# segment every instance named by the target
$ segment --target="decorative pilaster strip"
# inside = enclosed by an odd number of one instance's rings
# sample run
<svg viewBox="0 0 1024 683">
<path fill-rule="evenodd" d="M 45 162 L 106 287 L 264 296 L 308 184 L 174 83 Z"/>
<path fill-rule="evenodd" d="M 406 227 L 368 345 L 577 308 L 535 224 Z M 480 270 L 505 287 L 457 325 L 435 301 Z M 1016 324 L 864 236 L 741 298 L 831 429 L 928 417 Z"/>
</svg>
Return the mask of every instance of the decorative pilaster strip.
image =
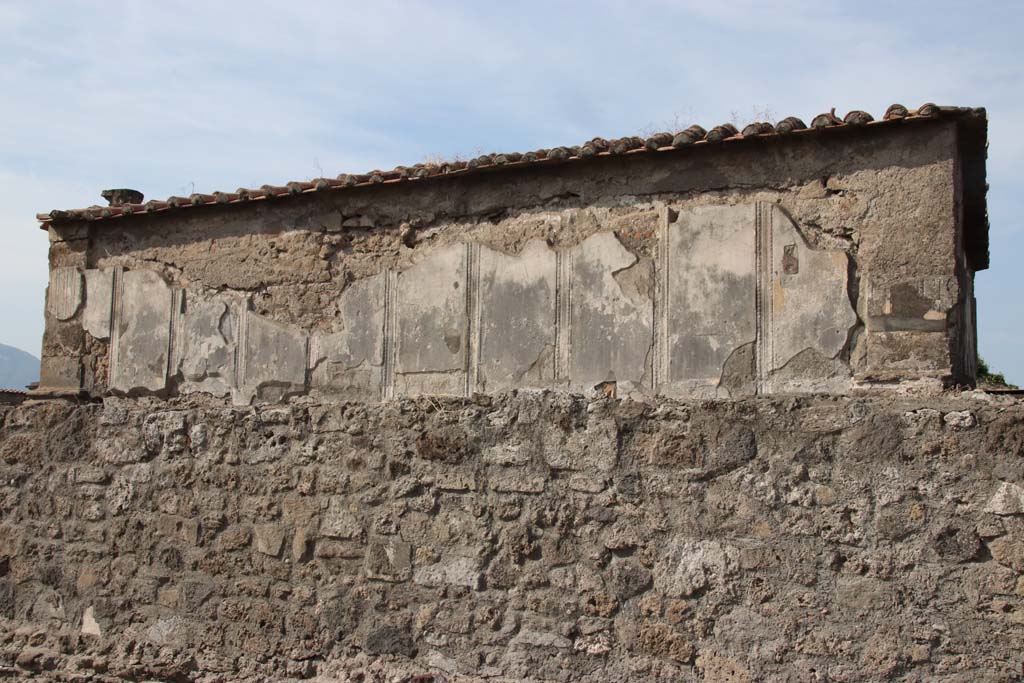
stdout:
<svg viewBox="0 0 1024 683">
<path fill-rule="evenodd" d="M 314 333 L 309 333 L 306 335 L 307 343 L 306 368 L 306 382 L 307 388 L 312 388 L 313 384 L 313 379 L 312 374 L 315 368 L 319 358 L 320 334 Z"/>
<path fill-rule="evenodd" d="M 250 308 L 250 300 L 247 296 L 240 304 L 236 335 L 237 342 L 235 353 L 235 385 L 238 391 L 244 394 L 246 388 L 248 335 Z"/>
<path fill-rule="evenodd" d="M 311 389 L 312 385 L 311 369 L 312 365 L 310 361 L 312 351 L 314 334 L 307 332 L 303 332 L 303 339 L 305 364 L 303 375 L 303 392 L 306 393 Z"/>
<path fill-rule="evenodd" d="M 668 321 L 670 306 L 669 277 L 670 271 L 669 244 L 670 210 L 667 204 L 660 204 L 659 209 L 659 242 L 657 258 L 657 274 L 655 288 L 654 313 L 654 357 L 652 365 L 652 389 L 656 392 L 661 392 L 669 377 Z"/>
<path fill-rule="evenodd" d="M 756 272 L 757 278 L 756 301 L 756 356 L 757 390 L 758 394 L 770 394 L 770 377 L 774 355 L 772 325 L 773 314 L 772 273 L 773 246 L 772 242 L 773 228 L 772 224 L 773 214 L 771 203 L 757 202 L 755 208 L 756 244 Z"/>
<path fill-rule="evenodd" d="M 182 318 L 185 299 L 185 294 L 183 289 L 179 287 L 173 287 L 171 291 L 171 310 L 169 318 L 168 350 L 167 359 L 166 378 L 170 381 L 177 373 L 181 358 L 183 339 L 183 329 Z"/>
<path fill-rule="evenodd" d="M 120 360 L 121 327 L 123 302 L 123 266 L 114 266 L 112 276 L 111 321 L 110 342 L 108 376 L 108 386 L 116 385 L 115 378 Z"/>
<path fill-rule="evenodd" d="M 572 251 L 568 249 L 557 249 L 556 254 L 556 290 L 555 294 L 556 316 L 555 381 L 567 382 L 570 378 L 571 344 L 572 265 Z"/>
<path fill-rule="evenodd" d="M 381 396 L 382 400 L 394 398 L 395 388 L 395 366 L 397 350 L 397 281 L 398 275 L 395 271 L 388 269 L 385 274 L 384 315 L 384 322 L 382 342 L 383 350 L 383 361 L 381 379 Z"/>
<path fill-rule="evenodd" d="M 481 330 L 480 271 L 480 244 L 466 243 L 465 248 L 466 265 L 465 270 L 466 276 L 467 337 L 466 380 L 465 393 L 466 397 L 470 397 L 478 390 Z"/>
<path fill-rule="evenodd" d="M 59 320 L 68 320 L 76 315 L 81 307 L 83 298 L 83 276 L 76 266 L 63 266 L 51 270 L 46 300 L 48 310 Z"/>
</svg>

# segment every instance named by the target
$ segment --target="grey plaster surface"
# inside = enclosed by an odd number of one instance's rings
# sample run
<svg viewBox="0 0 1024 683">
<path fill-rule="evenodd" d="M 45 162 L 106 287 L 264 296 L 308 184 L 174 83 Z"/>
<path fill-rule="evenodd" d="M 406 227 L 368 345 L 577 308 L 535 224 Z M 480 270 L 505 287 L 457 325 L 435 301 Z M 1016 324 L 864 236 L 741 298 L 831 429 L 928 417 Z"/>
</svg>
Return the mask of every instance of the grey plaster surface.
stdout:
<svg viewBox="0 0 1024 683">
<path fill-rule="evenodd" d="M 378 400 L 421 394 L 462 396 L 525 387 L 640 396 L 737 397 L 760 393 L 823 391 L 835 393 L 911 386 L 938 390 L 973 377 L 974 330 L 971 280 L 958 231 L 955 130 L 938 125 L 862 140 L 855 136 L 826 146 L 795 141 L 783 149 L 723 146 L 720 152 L 536 169 L 511 176 L 500 170 L 474 180 L 396 186 L 237 207 L 222 212 L 133 217 L 131 231 L 118 221 L 68 233 L 49 247 L 54 277 L 42 354 L 47 377 L 81 378 L 80 388 L 97 397 L 107 391 L 231 394 L 236 402 L 271 401 L 296 392 L 340 399 Z M 168 281 L 171 312 L 153 320 L 153 303 L 135 306 L 129 288 L 106 286 L 120 272 L 152 271 Z M 104 341 L 105 292 L 115 289 L 110 308 L 122 311 L 109 342 Z M 150 339 L 143 345 L 125 319 L 137 314 Z M 88 269 L 84 314 L 73 280 Z"/>
<path fill-rule="evenodd" d="M 480 250 L 480 283 L 479 306 L 480 344 L 477 388 L 482 391 L 497 391 L 524 386 L 549 386 L 553 383 L 556 336 L 556 253 L 540 240 L 531 240 L 518 255 L 509 255 L 485 247 Z"/>
<path fill-rule="evenodd" d="M 319 333 L 311 336 L 311 386 L 322 393 L 342 395 L 367 399 L 378 399 L 380 394 L 384 357 L 385 300 L 388 276 L 383 273 L 353 282 L 342 292 L 338 306 L 342 330 L 331 333 Z"/>
<path fill-rule="evenodd" d="M 580 391 L 608 390 L 685 397 L 734 397 L 779 391 L 848 391 L 852 376 L 845 354 L 859 322 L 848 292 L 849 258 L 845 252 L 811 244 L 781 208 L 768 202 L 663 208 L 656 258 L 630 251 L 614 231 L 597 232 L 574 246 L 557 248 L 539 239 L 529 240 L 512 254 L 468 241 L 430 249 L 405 270 L 381 272 L 352 282 L 338 296 L 333 332 L 314 332 L 252 312 L 248 299 L 237 294 L 188 289 L 182 314 L 171 316 L 171 289 L 158 275 L 141 270 L 124 272 L 112 386 L 119 391 L 158 391 L 163 385 L 157 361 L 172 352 L 170 373 L 182 393 L 231 394 L 237 402 L 270 401 L 309 390 L 324 395 L 364 400 L 423 394 L 465 395 L 524 387 L 560 387 Z M 931 315 L 933 302 L 904 288 L 892 288 L 879 315 Z M 90 297 L 101 309 L 111 273 L 89 270 Z M 99 315 L 88 308 L 82 324 L 100 328 Z M 154 363 L 139 364 L 140 353 L 154 355 Z"/>
<path fill-rule="evenodd" d="M 71 266 L 57 267 L 50 271 L 50 278 L 47 296 L 47 308 L 59 320 L 66 320 L 71 318 L 77 313 L 82 301 L 83 290 L 82 283 L 82 275 L 76 267 Z"/>
<path fill-rule="evenodd" d="M 665 300 L 668 367 L 666 393 L 687 396 L 717 396 L 727 359 L 756 340 L 756 248 L 755 207 L 750 204 L 736 205 L 702 206 L 680 211 L 677 219 L 668 226 L 667 292 Z M 744 383 L 744 393 L 752 393 L 752 387 Z"/>
<path fill-rule="evenodd" d="M 106 339 L 110 338 L 113 291 L 113 271 L 109 269 L 89 269 L 84 272 L 86 294 L 82 322 L 83 329 L 97 339 Z"/>
<path fill-rule="evenodd" d="M 291 326 L 256 314 L 246 309 L 242 314 L 242 321 L 244 341 L 242 351 L 243 360 L 240 371 L 239 391 L 243 402 L 247 403 L 254 399 L 273 402 L 291 394 L 302 392 L 306 386 L 307 348 L 307 334 Z"/>
<path fill-rule="evenodd" d="M 572 251 L 570 373 L 571 387 L 587 390 L 602 382 L 614 382 L 639 386 L 645 383 L 653 341 L 653 269 L 650 261 L 640 259 L 625 248 L 612 232 L 601 232 L 590 237 Z"/>
<path fill-rule="evenodd" d="M 124 271 L 120 278 L 119 291 L 114 293 L 118 303 L 115 310 L 114 334 L 109 385 L 112 389 L 123 392 L 140 391 L 158 392 L 166 387 L 173 298 L 171 287 L 159 274 L 152 271 Z"/>
<path fill-rule="evenodd" d="M 229 394 L 236 386 L 236 360 L 239 311 L 242 304 L 238 297 L 230 298 L 221 296 L 206 298 L 199 294 L 190 292 L 187 299 L 181 334 L 182 345 L 179 364 L 175 370 L 180 371 L 183 381 L 181 387 L 183 393 L 203 392 L 221 396 Z"/>
<path fill-rule="evenodd" d="M 130 221 L 66 227 L 50 247 L 51 268 L 154 270 L 187 294 L 215 292 L 251 298 L 253 312 L 311 337 L 307 390 L 321 395 L 387 398 L 416 393 L 464 394 L 501 387 L 538 386 L 587 391 L 614 380 L 620 392 L 729 396 L 775 391 L 846 391 L 927 384 L 937 390 L 972 378 L 974 335 L 971 279 L 956 202 L 963 171 L 956 163 L 956 127 L 938 122 L 873 134 L 789 141 L 784 145 L 723 145 L 715 151 L 603 159 L 588 163 L 502 170 L 480 176 L 297 196 L 286 201 L 237 204 L 223 211 L 135 215 Z M 747 242 L 693 265 L 699 272 L 731 267 L 755 254 L 754 296 L 731 297 L 718 287 L 705 299 L 678 286 L 682 264 L 666 257 L 669 225 L 701 211 L 751 212 L 735 239 Z M 42 360 L 79 358 L 85 391 L 103 394 L 112 343 L 85 334 L 80 312 L 61 320 L 49 308 Z M 385 294 L 365 292 L 383 318 L 353 327 L 346 322 L 361 283 L 378 276 Z M 536 287 L 524 292 L 518 309 L 506 305 L 516 264 L 531 270 Z M 774 313 L 773 268 L 789 247 L 790 269 L 779 277 L 784 304 Z M 380 332 L 374 360 L 359 361 L 355 335 Z M 802 240 L 780 235 L 773 205 L 791 217 Z M 844 307 L 838 251 L 846 255 L 848 309 Z M 823 273 L 819 288 L 808 283 L 809 273 Z M 176 361 L 184 352 L 183 343 L 171 344 Z M 687 336 L 687 344 L 670 343 L 669 335 Z M 702 260 L 682 249 L 687 264 Z M 556 265 L 551 296 L 551 252 Z M 753 299 L 755 335 L 749 335 Z M 489 310 L 502 305 L 508 316 Z M 100 332 L 102 320 L 87 325 Z"/>
<path fill-rule="evenodd" d="M 770 346 L 763 372 L 771 376 L 769 389 L 773 391 L 800 390 L 841 390 L 850 378 L 849 367 L 837 360 L 858 320 L 848 293 L 849 256 L 842 251 L 811 248 L 789 217 L 777 206 L 770 206 L 771 233 L 770 332 L 767 337 Z M 803 363 L 793 362 L 802 357 Z"/>
<path fill-rule="evenodd" d="M 424 260 L 397 275 L 396 311 L 397 315 L 395 379 L 398 393 L 411 395 L 435 393 L 460 395 L 464 393 L 468 353 L 466 246 L 458 243 L 432 251 Z"/>
</svg>

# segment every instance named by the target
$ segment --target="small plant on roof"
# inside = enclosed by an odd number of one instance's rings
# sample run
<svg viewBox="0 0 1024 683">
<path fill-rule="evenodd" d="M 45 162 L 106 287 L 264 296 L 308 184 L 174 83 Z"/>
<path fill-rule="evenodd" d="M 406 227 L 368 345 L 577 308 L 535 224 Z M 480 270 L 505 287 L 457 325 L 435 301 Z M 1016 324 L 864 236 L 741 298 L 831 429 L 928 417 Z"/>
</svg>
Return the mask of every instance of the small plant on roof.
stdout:
<svg viewBox="0 0 1024 683">
<path fill-rule="evenodd" d="M 978 385 L 1002 389 L 1018 389 L 1015 385 L 1009 384 L 1006 380 L 1004 374 L 993 372 L 982 357 L 978 354 L 977 359 L 977 381 Z"/>
</svg>

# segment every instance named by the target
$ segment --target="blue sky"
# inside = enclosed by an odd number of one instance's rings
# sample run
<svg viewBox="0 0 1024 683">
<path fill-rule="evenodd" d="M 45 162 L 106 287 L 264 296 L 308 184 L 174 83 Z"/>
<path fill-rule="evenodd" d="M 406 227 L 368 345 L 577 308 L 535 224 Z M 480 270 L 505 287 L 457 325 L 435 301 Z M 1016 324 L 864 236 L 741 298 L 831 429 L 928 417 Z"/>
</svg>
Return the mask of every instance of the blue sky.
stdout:
<svg viewBox="0 0 1024 683">
<path fill-rule="evenodd" d="M 641 0 L 626 2 L 301 2 L 58 2 L 0 1 L 0 234 L 0 341 L 39 354 L 48 241 L 33 217 L 38 211 L 100 204 L 104 187 L 136 187 L 150 198 L 251 186 L 415 163 L 431 157 L 538 148 L 689 125 L 751 120 L 761 113 L 809 119 L 824 110 L 864 109 L 879 117 L 889 103 L 986 106 L 990 116 L 989 191 L 993 265 L 977 277 L 980 349 L 993 368 L 1024 385 L 1024 291 L 1018 274 L 1024 255 L 1024 53 L 1024 2 L 831 2 L 823 0 L 704 2 Z"/>
</svg>

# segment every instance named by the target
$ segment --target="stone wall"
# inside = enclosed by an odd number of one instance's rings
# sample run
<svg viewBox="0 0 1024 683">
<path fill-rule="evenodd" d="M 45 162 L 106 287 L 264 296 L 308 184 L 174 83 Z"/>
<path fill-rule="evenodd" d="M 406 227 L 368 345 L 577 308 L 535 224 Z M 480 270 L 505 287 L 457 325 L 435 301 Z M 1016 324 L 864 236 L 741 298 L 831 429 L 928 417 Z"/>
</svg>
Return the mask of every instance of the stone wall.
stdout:
<svg viewBox="0 0 1024 683">
<path fill-rule="evenodd" d="M 923 386 L 933 390 L 974 381 L 973 270 L 964 250 L 962 184 L 956 123 L 937 121 L 873 131 L 630 158 L 602 158 L 570 166 L 498 170 L 476 176 L 342 191 L 53 227 L 42 384 L 48 390 L 105 395 L 230 395 L 236 403 L 273 402 L 295 394 L 341 399 L 491 392 L 526 387 L 694 398 L 720 398 L 807 391 L 845 393 L 864 388 Z"/>
<path fill-rule="evenodd" d="M 1019 681 L 1024 663 L 1024 401 L 973 394 L 926 399 L 768 398 L 729 402 L 648 402 L 521 391 L 471 399 L 418 398 L 374 404 L 324 404 L 304 399 L 277 407 L 240 408 L 196 396 L 171 401 L 106 399 L 103 403 L 35 402 L 0 408 L 0 676 L 67 680 L 255 681 L 313 677 L 346 681 Z"/>
</svg>

